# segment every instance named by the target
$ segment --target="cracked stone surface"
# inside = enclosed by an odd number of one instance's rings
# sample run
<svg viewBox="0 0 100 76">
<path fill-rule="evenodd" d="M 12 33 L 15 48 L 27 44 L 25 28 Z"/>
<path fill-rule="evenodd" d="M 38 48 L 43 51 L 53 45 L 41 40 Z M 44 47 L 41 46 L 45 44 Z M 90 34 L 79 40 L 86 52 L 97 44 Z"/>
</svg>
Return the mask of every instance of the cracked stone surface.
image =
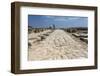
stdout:
<svg viewBox="0 0 100 76">
<path fill-rule="evenodd" d="M 28 60 L 32 61 L 33 60 L 54 60 L 69 59 L 76 59 L 83 58 L 87 58 L 88 54 L 88 50 L 87 46 L 88 48 L 87 44 L 83 44 L 82 41 L 78 41 L 73 37 L 66 32 L 62 30 L 58 29 L 57 30 L 51 31 L 49 30 L 41 33 L 35 34 L 34 33 L 30 34 L 29 35 L 29 42 L 31 43 L 31 47 L 28 48 Z M 44 36 L 44 39 L 41 40 L 41 36 Z M 46 37 L 45 34 L 48 34 Z"/>
</svg>

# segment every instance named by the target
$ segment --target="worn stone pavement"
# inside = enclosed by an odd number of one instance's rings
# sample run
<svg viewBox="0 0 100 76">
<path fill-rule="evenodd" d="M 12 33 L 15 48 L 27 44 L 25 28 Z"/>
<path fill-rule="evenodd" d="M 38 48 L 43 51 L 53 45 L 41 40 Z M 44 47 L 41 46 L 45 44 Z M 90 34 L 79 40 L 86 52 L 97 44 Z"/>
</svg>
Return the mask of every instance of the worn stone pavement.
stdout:
<svg viewBox="0 0 100 76">
<path fill-rule="evenodd" d="M 77 41 L 72 37 L 70 36 L 72 35 L 68 35 L 70 34 L 62 30 L 58 29 L 56 30 L 51 33 L 45 32 L 49 34 L 48 36 L 45 36 L 45 39 L 41 41 L 38 41 L 34 42 L 34 37 L 33 40 L 28 40 L 30 41 L 32 45 L 28 50 L 28 60 L 54 60 L 69 59 L 76 59 L 83 58 L 87 58 L 88 50 L 87 45 L 83 45 L 82 42 Z M 31 36 L 29 35 L 31 38 L 32 36 L 32 35 L 31 33 Z M 37 38 L 39 38 L 39 36 L 35 37 Z M 33 34 L 35 36 L 34 33 Z M 40 35 L 42 35 L 41 33 Z"/>
</svg>

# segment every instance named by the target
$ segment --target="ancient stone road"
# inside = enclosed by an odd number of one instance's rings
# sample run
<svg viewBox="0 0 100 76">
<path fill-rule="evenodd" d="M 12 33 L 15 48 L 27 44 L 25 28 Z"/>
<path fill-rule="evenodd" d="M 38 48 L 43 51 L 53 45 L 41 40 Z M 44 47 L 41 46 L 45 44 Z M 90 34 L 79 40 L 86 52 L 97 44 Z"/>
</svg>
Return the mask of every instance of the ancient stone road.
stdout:
<svg viewBox="0 0 100 76">
<path fill-rule="evenodd" d="M 56 30 L 53 32 L 49 34 L 51 35 L 47 36 L 44 40 L 37 42 L 39 41 L 35 42 L 32 42 L 31 40 L 32 46 L 29 48 L 28 53 L 28 59 L 31 60 L 52 60 L 67 59 L 72 59 L 83 58 L 87 58 L 87 54 L 88 54 L 87 48 L 83 48 L 88 46 L 86 45 L 81 44 L 81 42 L 78 42 L 74 39 L 66 32 L 62 30 L 58 30 L 60 29 Z"/>
</svg>

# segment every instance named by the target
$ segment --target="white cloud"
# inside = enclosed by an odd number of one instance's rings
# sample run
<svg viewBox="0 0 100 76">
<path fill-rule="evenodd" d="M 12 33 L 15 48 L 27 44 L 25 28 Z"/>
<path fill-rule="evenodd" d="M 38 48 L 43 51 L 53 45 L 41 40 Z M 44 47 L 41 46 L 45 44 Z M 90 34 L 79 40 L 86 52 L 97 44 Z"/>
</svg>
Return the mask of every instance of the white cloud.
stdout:
<svg viewBox="0 0 100 76">
<path fill-rule="evenodd" d="M 66 21 L 68 19 L 64 18 L 56 18 L 53 20 L 58 21 Z"/>
<path fill-rule="evenodd" d="M 54 16 L 45 16 L 46 18 L 53 19 L 55 21 L 63 21 L 72 20 L 76 20 L 81 18 L 79 17 L 69 17 L 57 16 L 58 17 Z"/>
<path fill-rule="evenodd" d="M 60 17 L 53 19 L 56 21 L 63 21 L 72 20 L 76 20 L 81 18 L 79 17 Z"/>
<path fill-rule="evenodd" d="M 55 16 L 44 16 L 47 18 L 55 18 Z"/>
<path fill-rule="evenodd" d="M 80 17 L 68 17 L 68 20 L 75 20 L 80 19 Z"/>
</svg>

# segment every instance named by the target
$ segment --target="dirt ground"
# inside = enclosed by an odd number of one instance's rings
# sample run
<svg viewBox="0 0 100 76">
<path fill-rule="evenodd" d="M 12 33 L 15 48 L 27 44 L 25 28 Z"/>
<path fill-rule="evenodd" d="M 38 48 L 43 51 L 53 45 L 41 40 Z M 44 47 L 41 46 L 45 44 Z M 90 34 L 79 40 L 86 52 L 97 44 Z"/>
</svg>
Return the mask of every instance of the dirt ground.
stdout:
<svg viewBox="0 0 100 76">
<path fill-rule="evenodd" d="M 28 36 L 29 42 L 31 45 L 28 49 L 28 60 L 32 61 L 33 60 L 54 60 L 69 59 L 76 59 L 83 58 L 87 58 L 88 52 L 87 44 L 86 44 L 79 40 L 75 39 L 75 37 L 74 37 L 67 32 L 66 32 L 63 30 L 58 29 L 53 31 L 49 30 L 45 31 L 41 33 L 36 33 L 38 34 L 33 33 L 29 34 L 29 38 Z"/>
</svg>

